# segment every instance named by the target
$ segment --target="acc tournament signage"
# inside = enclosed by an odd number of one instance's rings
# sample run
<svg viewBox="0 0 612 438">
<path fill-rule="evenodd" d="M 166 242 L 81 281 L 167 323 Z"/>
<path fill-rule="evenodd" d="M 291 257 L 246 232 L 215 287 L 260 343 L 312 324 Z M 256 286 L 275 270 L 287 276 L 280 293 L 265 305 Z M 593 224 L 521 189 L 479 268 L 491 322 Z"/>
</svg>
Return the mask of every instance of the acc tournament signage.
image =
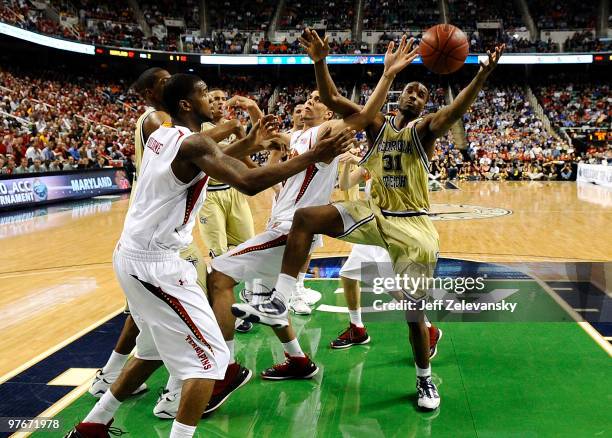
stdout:
<svg viewBox="0 0 612 438">
<path fill-rule="evenodd" d="M 597 165 L 578 163 L 577 182 L 581 183 L 583 182 L 592 183 L 609 188 L 612 188 L 612 166 Z"/>
<path fill-rule="evenodd" d="M 33 174 L 13 175 L 6 179 L 0 179 L 0 210 L 4 210 L 64 200 L 88 198 L 94 196 L 117 193 L 128 190 L 131 186 L 124 169 L 103 169 L 77 172 L 48 174 Z"/>
</svg>

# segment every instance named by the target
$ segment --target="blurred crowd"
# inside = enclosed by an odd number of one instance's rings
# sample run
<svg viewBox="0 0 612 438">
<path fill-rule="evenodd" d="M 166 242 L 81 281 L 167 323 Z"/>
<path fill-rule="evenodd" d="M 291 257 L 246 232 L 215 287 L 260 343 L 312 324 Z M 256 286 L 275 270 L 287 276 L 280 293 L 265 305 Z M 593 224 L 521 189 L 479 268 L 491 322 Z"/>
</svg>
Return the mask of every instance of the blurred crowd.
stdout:
<svg viewBox="0 0 612 438">
<path fill-rule="evenodd" d="M 356 24 L 356 2 L 352 0 L 316 0 L 296 3 L 284 2 L 281 10 L 276 11 L 278 2 L 273 0 L 227 0 L 209 3 L 208 16 L 202 17 L 198 0 L 181 2 L 140 0 L 138 4 L 143 20 L 138 21 L 136 12 L 127 3 L 116 0 L 51 0 L 50 4 L 61 16 L 75 20 L 62 26 L 32 2 L 25 0 L 0 0 L 0 20 L 31 30 L 96 44 L 170 51 L 211 54 L 238 54 L 242 53 L 285 54 L 304 53 L 297 41 L 290 41 L 281 37 L 275 41 L 269 34 L 263 37 L 252 35 L 253 31 L 267 31 L 278 11 L 277 29 L 283 30 L 301 30 L 308 26 L 320 29 L 352 31 Z M 612 50 L 612 42 L 595 38 L 592 31 L 597 13 L 597 2 L 529 0 L 528 6 L 539 30 L 576 29 L 562 45 L 554 42 L 543 33 L 541 39 L 533 41 L 524 37 L 526 29 L 520 12 L 513 1 L 495 0 L 448 0 L 450 21 L 464 30 L 470 40 L 470 49 L 474 52 L 484 52 L 498 43 L 505 42 L 509 53 L 546 52 L 579 52 Z M 438 0 L 364 0 L 361 17 L 364 31 L 377 30 L 386 32 L 373 47 L 377 53 L 384 53 L 386 42 L 399 32 L 408 32 L 418 37 L 423 30 L 441 21 Z M 330 39 L 331 53 L 352 54 L 370 53 L 372 47 L 353 36 Z M 489 29 L 476 29 L 476 22 L 493 21 L 500 24 Z M 201 24 L 205 20 L 212 31 L 207 35 L 199 35 Z M 152 32 L 147 38 L 142 26 L 148 27 Z"/>
</svg>

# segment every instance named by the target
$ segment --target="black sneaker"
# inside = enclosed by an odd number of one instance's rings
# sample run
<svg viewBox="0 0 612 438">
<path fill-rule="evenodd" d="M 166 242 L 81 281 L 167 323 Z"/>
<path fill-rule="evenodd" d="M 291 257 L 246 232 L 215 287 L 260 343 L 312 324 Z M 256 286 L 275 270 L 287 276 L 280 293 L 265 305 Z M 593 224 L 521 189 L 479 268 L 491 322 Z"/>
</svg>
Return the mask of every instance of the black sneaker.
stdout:
<svg viewBox="0 0 612 438">
<path fill-rule="evenodd" d="M 244 367 L 237 363 L 233 363 L 227 367 L 225 378 L 216 382 L 213 391 L 213 393 L 205 410 L 203 415 L 211 413 L 222 405 L 232 393 L 247 383 L 252 378 L 252 371 Z"/>
<path fill-rule="evenodd" d="M 252 330 L 253 329 L 253 325 L 251 322 L 239 319 L 237 319 L 236 322 L 235 328 L 236 332 L 242 333 L 246 333 Z"/>
</svg>

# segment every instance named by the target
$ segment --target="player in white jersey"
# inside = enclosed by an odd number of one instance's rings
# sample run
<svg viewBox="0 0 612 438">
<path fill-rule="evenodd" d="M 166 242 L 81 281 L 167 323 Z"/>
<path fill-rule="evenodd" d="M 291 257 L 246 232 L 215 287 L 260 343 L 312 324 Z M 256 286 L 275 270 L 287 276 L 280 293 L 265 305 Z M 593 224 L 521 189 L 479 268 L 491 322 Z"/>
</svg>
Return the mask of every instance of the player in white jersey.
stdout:
<svg viewBox="0 0 612 438">
<path fill-rule="evenodd" d="M 203 202 L 209 177 L 214 177 L 252 195 L 302 171 L 314 163 L 330 160 L 347 149 L 350 143 L 350 131 L 321 139 L 313 150 L 285 163 L 250 170 L 237 158 L 253 152 L 269 132 L 270 127 L 258 122 L 244 140 L 222 149 L 206 135 L 198 133 L 201 123 L 211 118 L 206 84 L 196 75 L 178 74 L 171 77 L 164 86 L 164 107 L 172 117 L 172 124 L 164 124 L 147 139 L 140 177 L 133 204 L 129 208 L 120 240 L 113 256 L 114 271 L 128 299 L 133 317 L 140 330 L 136 357 L 124 367 L 120 376 L 89 413 L 66 437 L 71 438 L 95 438 L 108 436 L 113 417 L 122 402 L 152 374 L 163 362 L 172 374 L 183 381 L 181 402 L 170 436 L 175 438 L 192 437 L 202 413 L 214 410 L 236 389 L 248 381 L 252 372 L 235 363 L 229 364 L 229 352 L 211 308 L 196 280 L 195 267 L 179 257 L 179 251 L 190 243 L 197 210 Z"/>
<path fill-rule="evenodd" d="M 225 306 L 226 318 L 225 325 L 216 306 L 215 310 L 232 353 L 233 345 L 233 318 L 230 313 L 230 307 L 234 300 L 232 292 L 235 285 L 242 281 L 253 280 L 264 293 L 253 294 L 249 297 L 249 290 L 245 295 L 247 299 L 256 303 L 265 293 L 273 288 L 275 279 L 280 271 L 285 242 L 296 210 L 303 207 L 328 203 L 337 178 L 338 158 L 327 162 L 321 162 L 311 165 L 302 172 L 286 180 L 275 201 L 266 230 L 212 261 L 213 271 L 209 279 L 210 292 L 215 303 L 222 301 Z M 318 368 L 302 350 L 290 322 L 287 326 L 273 328 L 285 351 L 286 361 L 271 367 L 262 372 L 262 378 L 274 380 L 297 378 L 301 379 L 310 378 L 318 372 Z M 334 116 L 320 101 L 318 92 L 313 92 L 304 107 L 304 129 L 296 131 L 288 135 L 290 142 L 288 162 L 308 152 L 317 141 L 321 134 L 320 125 Z M 311 252 L 320 240 L 315 236 L 311 246 Z M 248 304 L 234 304 L 237 309 Z"/>
</svg>

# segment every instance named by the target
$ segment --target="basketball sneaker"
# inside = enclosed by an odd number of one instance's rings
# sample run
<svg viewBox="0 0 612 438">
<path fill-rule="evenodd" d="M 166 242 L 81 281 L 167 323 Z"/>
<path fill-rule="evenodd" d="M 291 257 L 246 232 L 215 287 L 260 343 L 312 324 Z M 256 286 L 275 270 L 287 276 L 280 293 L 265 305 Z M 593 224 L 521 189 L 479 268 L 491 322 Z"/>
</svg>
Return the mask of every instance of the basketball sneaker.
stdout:
<svg viewBox="0 0 612 438">
<path fill-rule="evenodd" d="M 203 414 L 211 413 L 222 405 L 232 393 L 247 383 L 252 378 L 252 371 L 244 367 L 237 363 L 233 363 L 228 366 L 224 379 L 216 382 L 213 391 L 213 393 Z"/>
<path fill-rule="evenodd" d="M 303 300 L 307 305 L 312 306 L 322 299 L 322 295 L 320 292 L 310 288 L 305 287 L 300 284 L 296 284 L 296 290 L 293 292 L 302 297 Z"/>
<path fill-rule="evenodd" d="M 366 344 L 370 342 L 370 338 L 367 332 L 365 327 L 358 327 L 354 324 L 350 323 L 349 327 L 339 335 L 336 339 L 331 342 L 331 348 L 336 349 L 343 349 L 352 347 L 354 345 L 361 345 Z"/>
<path fill-rule="evenodd" d="M 315 363 L 311 361 L 307 355 L 304 357 L 298 357 L 290 356 L 285 352 L 286 361 L 276 364 L 262 372 L 261 375 L 263 379 L 272 380 L 301 379 L 308 379 L 316 375 L 319 369 Z"/>
<path fill-rule="evenodd" d="M 251 322 L 242 320 L 242 319 L 237 318 L 235 324 L 235 330 L 240 333 L 246 333 L 252 330 L 253 329 L 253 325 Z"/>
<path fill-rule="evenodd" d="M 178 411 L 180 400 L 181 390 L 173 391 L 172 392 L 164 388 L 163 388 L 160 394 L 156 404 L 153 410 L 154 415 L 159 418 L 164 419 L 174 419 Z"/>
<path fill-rule="evenodd" d="M 417 404 L 419 408 L 423 410 L 430 411 L 434 410 L 438 408 L 440 403 L 440 397 L 438 393 L 437 389 L 430 376 L 424 377 L 417 377 L 416 384 L 418 399 Z"/>
<path fill-rule="evenodd" d="M 100 398 L 110 387 L 118 377 L 120 373 L 114 374 L 104 374 L 101 369 L 97 371 L 93 381 L 88 391 L 92 395 L 97 398 Z M 136 395 L 141 393 L 147 390 L 147 385 L 144 383 L 134 391 L 131 395 Z"/>
<path fill-rule="evenodd" d="M 304 297 L 296 294 L 290 299 L 289 304 L 289 309 L 298 315 L 309 315 L 313 312 L 311 308 L 304 299 Z"/>
<path fill-rule="evenodd" d="M 83 422 L 76 425 L 69 433 L 64 436 L 64 438 L 108 438 L 112 436 L 120 436 L 127 433 L 116 427 L 111 427 L 113 420 L 111 420 L 108 424 L 94 423 L 87 423 Z"/>
<path fill-rule="evenodd" d="M 233 315 L 246 321 L 254 323 L 259 323 L 273 327 L 279 328 L 289 326 L 287 305 L 273 293 L 271 297 L 262 301 L 258 304 L 236 303 L 232 305 L 231 310 Z"/>
<path fill-rule="evenodd" d="M 432 326 L 428 327 L 430 343 L 430 359 L 432 359 L 436 356 L 437 352 L 437 346 L 442 337 L 442 330 L 432 325 Z"/>
</svg>

